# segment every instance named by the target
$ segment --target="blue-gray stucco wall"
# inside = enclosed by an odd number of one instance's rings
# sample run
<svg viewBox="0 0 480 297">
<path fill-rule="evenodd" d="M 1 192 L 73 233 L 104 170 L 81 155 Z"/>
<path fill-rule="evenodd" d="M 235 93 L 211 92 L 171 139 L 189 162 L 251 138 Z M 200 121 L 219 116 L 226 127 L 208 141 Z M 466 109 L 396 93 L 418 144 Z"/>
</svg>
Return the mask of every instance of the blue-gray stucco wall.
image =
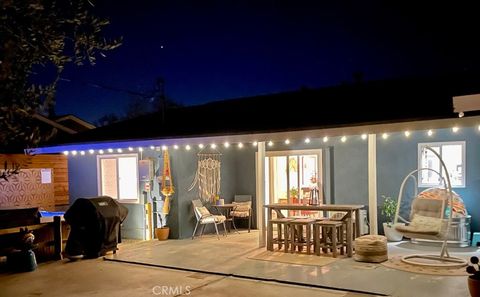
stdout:
<svg viewBox="0 0 480 297">
<path fill-rule="evenodd" d="M 379 137 L 377 140 L 377 183 L 378 203 L 379 209 L 383 203 L 382 195 L 390 196 L 396 200 L 399 192 L 399 188 L 402 181 L 408 173 L 418 168 L 418 143 L 457 141 L 466 141 L 466 187 L 462 188 L 454 188 L 453 190 L 462 197 L 466 205 L 467 209 L 472 216 L 472 231 L 476 231 L 480 230 L 479 212 L 480 206 L 480 136 L 478 129 L 473 127 L 469 128 L 462 128 L 457 133 L 453 133 L 451 129 L 442 129 L 434 130 L 433 136 L 428 136 L 426 131 L 415 131 L 407 138 L 401 133 L 393 133 L 385 140 Z M 403 213 L 408 214 L 409 203 L 402 204 Z M 379 223 L 383 222 L 384 220 L 379 211 Z M 420 187 L 420 191 L 426 189 Z M 412 193 L 411 189 L 407 194 Z"/>
</svg>

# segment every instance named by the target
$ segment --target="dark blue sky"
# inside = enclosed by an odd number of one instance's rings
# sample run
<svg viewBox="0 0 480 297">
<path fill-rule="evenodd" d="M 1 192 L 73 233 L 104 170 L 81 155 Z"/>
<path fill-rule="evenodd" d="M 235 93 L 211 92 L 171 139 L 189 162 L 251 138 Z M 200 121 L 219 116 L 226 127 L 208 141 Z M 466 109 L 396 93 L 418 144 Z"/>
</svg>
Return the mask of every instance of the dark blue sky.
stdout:
<svg viewBox="0 0 480 297">
<path fill-rule="evenodd" d="M 156 1 L 137 0 L 133 1 L 108 1 L 96 2 L 100 14 L 108 16 L 111 21 L 108 33 L 112 37 L 123 36 L 124 44 L 93 66 L 69 67 L 63 75 L 73 82 L 60 82 L 57 99 L 57 114 L 73 113 L 92 122 L 107 113 L 122 114 L 129 99 L 129 94 L 83 85 L 83 81 L 142 92 L 151 90 L 157 77 L 164 77 L 166 96 L 183 104 L 195 104 L 215 100 L 293 90 L 303 87 L 324 87 L 352 81 L 352 72 L 362 72 L 366 80 L 386 79 L 410 76 L 426 76 L 460 72 L 478 68 L 480 48 L 476 39 L 480 37 L 473 7 L 446 7 L 426 6 L 394 7 L 385 1 L 374 4 L 355 0 L 353 5 L 343 1 L 327 1 L 336 3 L 318 4 L 323 1 Z"/>
</svg>

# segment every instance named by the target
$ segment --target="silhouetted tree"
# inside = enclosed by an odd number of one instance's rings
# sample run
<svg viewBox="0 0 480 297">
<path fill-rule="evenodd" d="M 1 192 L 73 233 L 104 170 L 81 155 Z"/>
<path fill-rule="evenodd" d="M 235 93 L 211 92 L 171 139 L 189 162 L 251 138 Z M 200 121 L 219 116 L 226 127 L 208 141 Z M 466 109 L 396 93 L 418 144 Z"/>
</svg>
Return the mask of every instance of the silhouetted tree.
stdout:
<svg viewBox="0 0 480 297">
<path fill-rule="evenodd" d="M 114 49 L 122 43 L 120 39 L 107 41 L 103 35 L 104 28 L 108 25 L 109 21 L 95 16 L 92 0 L 1 0 L 0 6 L 0 150 L 22 149 L 28 147 L 33 147 L 52 133 L 42 135 L 32 116 L 38 112 L 42 113 L 53 112 L 56 88 L 62 72 L 67 64 L 72 63 L 79 65 L 87 64 L 94 65 L 98 55 L 105 56 L 104 52 Z"/>
</svg>

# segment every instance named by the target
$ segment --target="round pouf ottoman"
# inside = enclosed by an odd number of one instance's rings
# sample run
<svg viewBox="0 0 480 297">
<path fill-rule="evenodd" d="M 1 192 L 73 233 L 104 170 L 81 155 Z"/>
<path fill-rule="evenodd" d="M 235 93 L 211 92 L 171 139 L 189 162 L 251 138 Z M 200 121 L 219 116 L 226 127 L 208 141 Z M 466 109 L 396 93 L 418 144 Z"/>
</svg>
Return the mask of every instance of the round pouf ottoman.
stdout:
<svg viewBox="0 0 480 297">
<path fill-rule="evenodd" d="M 355 239 L 354 243 L 355 251 L 354 260 L 362 262 L 379 263 L 388 260 L 387 238 L 385 236 L 377 235 L 365 235 Z"/>
</svg>

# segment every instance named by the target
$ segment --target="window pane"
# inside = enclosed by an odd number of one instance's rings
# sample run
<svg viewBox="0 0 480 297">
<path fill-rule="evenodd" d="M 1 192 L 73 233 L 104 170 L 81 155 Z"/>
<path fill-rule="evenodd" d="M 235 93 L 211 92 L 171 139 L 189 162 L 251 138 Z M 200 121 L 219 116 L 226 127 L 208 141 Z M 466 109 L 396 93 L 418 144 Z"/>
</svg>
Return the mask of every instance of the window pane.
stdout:
<svg viewBox="0 0 480 297">
<path fill-rule="evenodd" d="M 116 159 L 111 159 L 103 158 L 100 160 L 101 168 L 101 195 L 109 196 L 113 198 L 118 198 L 117 188 L 118 190 L 117 181 L 117 163 Z"/>
<path fill-rule="evenodd" d="M 137 159 L 134 157 L 122 157 L 118 159 L 118 168 L 119 180 L 118 178 L 119 186 L 119 197 L 122 199 L 137 199 L 138 197 L 137 165 Z"/>
<path fill-rule="evenodd" d="M 462 182 L 464 173 L 463 172 L 463 154 L 462 145 L 458 144 L 454 144 L 450 145 L 442 145 L 442 158 L 447 168 L 450 178 L 452 186 L 460 186 L 464 183 Z"/>
<path fill-rule="evenodd" d="M 421 156 L 421 168 L 428 168 L 440 172 L 440 162 L 437 156 L 432 152 L 430 150 L 422 149 Z M 428 170 L 422 170 L 421 173 L 421 184 L 425 184 L 438 185 L 440 182 L 440 176 L 436 173 L 432 171 Z M 432 149 L 438 153 L 440 152 L 440 147 L 436 146 L 431 146 Z"/>
</svg>

